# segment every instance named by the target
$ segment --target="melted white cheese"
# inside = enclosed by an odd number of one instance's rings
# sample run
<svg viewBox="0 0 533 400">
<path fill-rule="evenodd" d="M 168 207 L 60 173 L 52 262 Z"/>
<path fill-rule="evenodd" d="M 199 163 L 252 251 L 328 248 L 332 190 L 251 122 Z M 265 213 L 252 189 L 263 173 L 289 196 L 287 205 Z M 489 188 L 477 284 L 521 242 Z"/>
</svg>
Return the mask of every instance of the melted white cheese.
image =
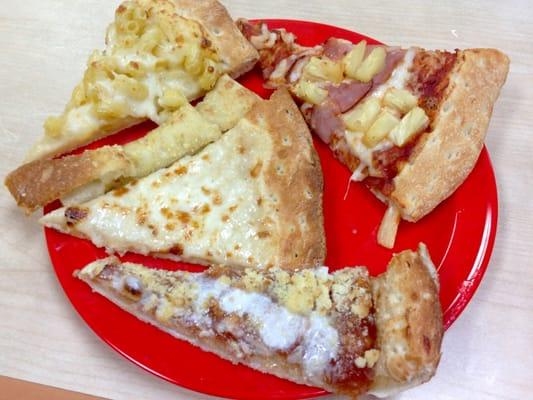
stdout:
<svg viewBox="0 0 533 400">
<path fill-rule="evenodd" d="M 372 165 L 372 160 L 374 152 L 386 150 L 392 147 L 393 143 L 389 139 L 384 139 L 375 146 L 371 148 L 367 147 L 363 142 L 364 132 L 359 132 L 345 131 L 345 137 L 351 151 L 360 161 L 359 165 L 352 175 L 351 180 L 358 181 L 367 177 L 363 172 L 364 168 L 368 168 L 367 175 L 376 176 L 378 173 Z"/>
<path fill-rule="evenodd" d="M 168 167 L 139 180 L 135 185 L 126 186 L 128 192 L 116 197 L 113 191 L 79 206 L 89 209 L 87 217 L 70 228 L 64 215 L 65 209 L 59 209 L 43 217 L 41 221 L 48 226 L 89 238 L 98 246 L 121 253 L 133 251 L 145 254 L 167 252 L 173 248 L 180 248 L 169 257 L 207 264 L 226 264 L 229 259 L 233 265 L 261 267 L 270 262 L 275 263 L 274 256 L 278 254 L 274 221 L 266 219 L 274 212 L 259 176 L 253 179 L 251 172 L 261 160 L 266 165 L 272 143 L 268 133 L 243 120 L 219 140 L 192 157 L 185 157 Z M 268 231 L 271 236 L 259 237 L 258 232 Z M 262 199 L 262 205 L 258 206 L 258 198 Z M 244 147 L 245 154 L 238 153 Z"/>
</svg>

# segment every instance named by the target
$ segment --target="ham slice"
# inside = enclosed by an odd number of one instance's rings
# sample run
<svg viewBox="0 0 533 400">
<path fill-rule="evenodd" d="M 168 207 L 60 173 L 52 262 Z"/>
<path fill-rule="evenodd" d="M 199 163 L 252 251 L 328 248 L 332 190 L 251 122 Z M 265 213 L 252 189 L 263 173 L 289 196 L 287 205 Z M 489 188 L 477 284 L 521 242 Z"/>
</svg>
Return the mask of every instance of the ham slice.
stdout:
<svg viewBox="0 0 533 400">
<path fill-rule="evenodd" d="M 395 67 L 397 66 L 400 61 L 402 61 L 406 53 L 406 50 L 399 48 L 388 48 L 387 55 L 385 61 L 385 65 L 383 69 L 376 75 L 374 77 L 372 81 L 374 86 L 379 85 L 387 81 Z"/>
<path fill-rule="evenodd" d="M 353 48 L 353 44 L 347 40 L 335 38 L 330 38 L 325 42 L 324 47 L 324 55 L 333 60 L 337 61 L 343 58 L 345 54 L 346 54 Z"/>
<path fill-rule="evenodd" d="M 315 133 L 327 144 L 330 142 L 332 133 L 333 134 L 338 132 L 341 136 L 344 129 L 344 124 L 340 117 L 340 110 L 337 104 L 329 100 L 328 100 L 321 104 L 314 106 L 310 114 L 310 124 Z"/>
<path fill-rule="evenodd" d="M 340 112 L 345 112 L 354 106 L 357 102 L 366 95 L 372 86 L 372 82 L 365 83 L 354 81 L 349 81 L 341 83 L 339 86 L 331 84 L 327 88 L 330 100 L 338 106 Z"/>
</svg>

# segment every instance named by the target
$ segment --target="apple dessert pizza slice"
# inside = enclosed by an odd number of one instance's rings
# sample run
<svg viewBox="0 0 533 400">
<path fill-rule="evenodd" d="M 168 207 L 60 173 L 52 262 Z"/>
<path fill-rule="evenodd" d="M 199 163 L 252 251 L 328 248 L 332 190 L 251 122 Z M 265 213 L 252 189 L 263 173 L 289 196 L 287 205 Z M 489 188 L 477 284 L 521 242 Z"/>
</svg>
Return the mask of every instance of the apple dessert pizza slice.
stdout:
<svg viewBox="0 0 533 400">
<path fill-rule="evenodd" d="M 393 246 L 400 217 L 415 223 L 453 193 L 469 174 L 475 165 L 481 151 L 494 104 L 508 73 L 509 59 L 500 51 L 493 49 L 473 49 L 450 51 L 433 51 L 415 47 L 407 49 L 367 44 L 364 40 L 355 44 L 343 39 L 331 38 L 323 44 L 313 47 L 299 46 L 294 35 L 282 29 L 269 30 L 265 23 L 253 24 L 241 19 L 238 23 L 242 32 L 259 51 L 261 68 L 268 87 L 286 86 L 301 104 L 301 110 L 311 128 L 352 172 L 352 180 L 361 181 L 389 206 L 378 233 L 378 242 L 389 248 Z"/>
<path fill-rule="evenodd" d="M 312 144 L 310 132 L 288 91 L 281 90 L 274 93 L 269 101 L 259 101 L 246 116 L 220 138 L 195 155 L 182 158 L 170 166 L 85 203 L 74 204 L 51 212 L 41 218 L 43 225 L 80 237 L 89 239 L 98 246 L 119 253 L 129 251 L 207 265 L 221 264 L 237 267 L 264 267 L 282 265 L 287 268 L 295 268 L 301 265 L 316 265 L 324 262 L 325 248 L 322 208 L 322 174 L 318 157 Z"/>
<path fill-rule="evenodd" d="M 225 132 L 233 127 L 260 99 L 257 95 L 239 84 L 227 75 L 223 75 L 212 90 L 194 108 L 186 102 L 173 112 L 164 123 L 141 138 L 123 145 L 106 146 L 59 158 L 35 160 L 21 166 L 7 176 L 5 183 L 19 206 L 29 213 L 57 199 L 61 199 L 64 206 L 89 200 L 134 179 L 138 179 L 167 166 L 186 155 L 194 154 L 211 142 L 215 141 Z"/>
<path fill-rule="evenodd" d="M 104 51 L 96 51 L 90 56 L 82 81 L 76 86 L 62 115 L 47 118 L 44 125 L 45 133 L 29 151 L 26 161 L 47 158 L 69 151 L 147 119 L 162 124 L 182 104 L 200 97 L 212 88 L 219 77 L 225 73 L 235 77 L 249 70 L 257 60 L 257 52 L 243 37 L 224 7 L 217 0 L 127 0 L 117 8 L 114 22 L 107 28 L 106 45 Z"/>
<path fill-rule="evenodd" d="M 98 260 L 74 273 L 95 291 L 138 318 L 174 336 L 228 360 L 296 382 L 355 397 L 366 392 L 384 396 L 424 382 L 433 377 L 439 361 L 443 330 L 436 272 L 423 244 L 418 252 L 406 251 L 394 256 L 385 272 L 376 278 L 370 277 L 365 267 L 344 268 L 333 272 L 324 267 L 288 271 L 280 268 L 235 270 L 231 268 L 213 267 L 202 273 L 150 269 L 138 264 L 124 263 L 114 257 Z"/>
</svg>

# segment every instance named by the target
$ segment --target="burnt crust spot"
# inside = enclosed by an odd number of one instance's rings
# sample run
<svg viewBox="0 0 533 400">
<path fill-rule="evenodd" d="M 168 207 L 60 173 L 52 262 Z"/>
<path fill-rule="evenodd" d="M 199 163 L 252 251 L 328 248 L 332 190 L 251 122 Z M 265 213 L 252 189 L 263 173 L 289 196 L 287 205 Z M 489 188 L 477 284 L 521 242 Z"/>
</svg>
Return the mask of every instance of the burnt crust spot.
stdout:
<svg viewBox="0 0 533 400">
<path fill-rule="evenodd" d="M 184 250 L 182 245 L 178 244 L 175 245 L 169 249 L 169 253 L 180 256 L 183 254 Z"/>
<path fill-rule="evenodd" d="M 72 226 L 79 222 L 88 216 L 88 209 L 83 207 L 78 207 L 74 206 L 72 207 L 67 207 L 64 214 L 67 221 L 67 226 Z"/>
</svg>

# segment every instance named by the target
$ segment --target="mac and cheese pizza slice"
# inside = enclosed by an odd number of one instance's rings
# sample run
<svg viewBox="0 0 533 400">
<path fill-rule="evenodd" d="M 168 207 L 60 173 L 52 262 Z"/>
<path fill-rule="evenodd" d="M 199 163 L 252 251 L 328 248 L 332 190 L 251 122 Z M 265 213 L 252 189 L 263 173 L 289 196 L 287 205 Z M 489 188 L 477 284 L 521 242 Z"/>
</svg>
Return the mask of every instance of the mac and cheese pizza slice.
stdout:
<svg viewBox="0 0 533 400">
<path fill-rule="evenodd" d="M 222 5 L 215 0 L 129 0 L 122 3 L 115 12 L 115 21 L 108 27 L 105 50 L 95 51 L 90 57 L 82 80 L 76 87 L 62 115 L 50 117 L 44 123 L 45 134 L 30 150 L 26 161 L 51 157 L 69 151 L 144 120 L 149 119 L 159 124 L 164 123 L 175 110 L 184 104 L 201 96 L 213 88 L 218 78 L 225 73 L 235 77 L 249 70 L 257 60 L 257 52 L 243 37 Z"/>
</svg>

